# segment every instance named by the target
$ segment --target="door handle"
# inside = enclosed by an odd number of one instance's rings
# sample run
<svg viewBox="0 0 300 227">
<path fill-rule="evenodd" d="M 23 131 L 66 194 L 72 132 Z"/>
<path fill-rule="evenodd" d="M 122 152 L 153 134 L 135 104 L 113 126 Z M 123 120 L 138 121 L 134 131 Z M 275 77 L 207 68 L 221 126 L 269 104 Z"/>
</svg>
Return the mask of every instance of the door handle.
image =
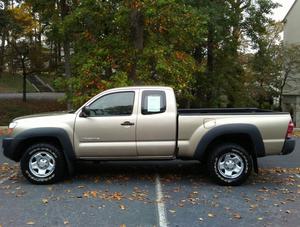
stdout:
<svg viewBox="0 0 300 227">
<path fill-rule="evenodd" d="M 135 124 L 129 121 L 126 121 L 120 124 L 123 126 L 132 126 Z"/>
</svg>

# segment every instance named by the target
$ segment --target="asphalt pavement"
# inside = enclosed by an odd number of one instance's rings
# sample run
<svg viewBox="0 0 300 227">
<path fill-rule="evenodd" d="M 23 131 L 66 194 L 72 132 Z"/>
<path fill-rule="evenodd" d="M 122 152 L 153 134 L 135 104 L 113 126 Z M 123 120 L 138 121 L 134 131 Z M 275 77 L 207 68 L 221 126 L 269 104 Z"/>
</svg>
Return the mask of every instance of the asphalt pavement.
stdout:
<svg viewBox="0 0 300 227">
<path fill-rule="evenodd" d="M 53 185 L 39 186 L 30 184 L 23 177 L 17 164 L 8 160 L 3 155 L 0 147 L 0 226 L 118 226 L 232 226 L 299 226 L 300 216 L 300 140 L 298 140 L 296 151 L 289 156 L 275 156 L 259 159 L 260 175 L 253 174 L 247 183 L 238 187 L 223 187 L 215 185 L 207 176 L 200 163 L 193 161 L 131 162 L 102 162 L 97 164 L 89 162 L 84 162 L 77 165 L 77 175 L 62 182 Z"/>
</svg>

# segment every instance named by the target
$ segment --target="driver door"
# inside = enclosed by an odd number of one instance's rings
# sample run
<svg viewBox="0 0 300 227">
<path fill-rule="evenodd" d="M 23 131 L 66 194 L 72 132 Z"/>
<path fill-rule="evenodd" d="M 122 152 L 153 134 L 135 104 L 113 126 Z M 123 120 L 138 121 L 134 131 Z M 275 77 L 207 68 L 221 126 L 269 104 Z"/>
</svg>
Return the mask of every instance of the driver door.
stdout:
<svg viewBox="0 0 300 227">
<path fill-rule="evenodd" d="M 137 117 L 137 105 L 133 105 L 138 101 L 138 96 L 137 91 L 124 91 L 120 92 L 117 92 L 106 94 L 97 99 L 88 106 L 91 111 L 89 116 L 83 117 L 78 114 L 76 118 L 74 140 L 77 145 L 76 150 L 78 157 L 100 158 L 102 157 L 111 158 L 133 157 L 137 156 L 136 143 L 136 135 L 135 133 Z"/>
</svg>

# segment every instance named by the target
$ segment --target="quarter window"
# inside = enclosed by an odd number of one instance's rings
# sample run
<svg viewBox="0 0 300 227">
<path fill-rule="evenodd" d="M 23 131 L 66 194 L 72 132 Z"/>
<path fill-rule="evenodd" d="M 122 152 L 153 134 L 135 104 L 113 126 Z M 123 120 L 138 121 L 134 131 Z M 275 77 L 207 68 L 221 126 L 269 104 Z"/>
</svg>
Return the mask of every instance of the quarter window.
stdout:
<svg viewBox="0 0 300 227">
<path fill-rule="evenodd" d="M 91 111 L 91 115 L 89 116 L 122 116 L 131 115 L 133 110 L 134 100 L 134 92 L 120 92 L 118 93 L 114 93 L 103 96 L 95 101 L 89 106 Z"/>
<path fill-rule="evenodd" d="M 147 115 L 151 114 L 155 114 L 162 113 L 166 111 L 166 96 L 164 91 L 143 91 L 142 96 L 142 114 Z"/>
</svg>

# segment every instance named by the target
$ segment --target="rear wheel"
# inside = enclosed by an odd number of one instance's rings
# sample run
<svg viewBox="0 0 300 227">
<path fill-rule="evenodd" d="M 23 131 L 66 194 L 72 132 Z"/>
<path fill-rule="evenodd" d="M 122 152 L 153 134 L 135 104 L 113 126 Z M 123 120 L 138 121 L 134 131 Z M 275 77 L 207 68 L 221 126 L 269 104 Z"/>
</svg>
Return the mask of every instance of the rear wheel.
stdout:
<svg viewBox="0 0 300 227">
<path fill-rule="evenodd" d="M 51 144 L 43 143 L 38 143 L 40 144 L 35 144 L 29 147 L 25 152 L 21 159 L 21 168 L 23 176 L 32 183 L 37 184 L 49 184 L 54 183 L 62 179 L 64 175 L 65 163 L 64 158 L 62 154 L 57 147 Z"/>
<path fill-rule="evenodd" d="M 252 158 L 250 154 L 242 147 L 236 144 L 222 144 L 215 147 L 210 155 L 209 155 L 207 164 L 210 175 L 215 179 L 217 183 L 221 185 L 236 186 L 241 184 L 245 182 L 248 178 L 252 171 Z"/>
</svg>

